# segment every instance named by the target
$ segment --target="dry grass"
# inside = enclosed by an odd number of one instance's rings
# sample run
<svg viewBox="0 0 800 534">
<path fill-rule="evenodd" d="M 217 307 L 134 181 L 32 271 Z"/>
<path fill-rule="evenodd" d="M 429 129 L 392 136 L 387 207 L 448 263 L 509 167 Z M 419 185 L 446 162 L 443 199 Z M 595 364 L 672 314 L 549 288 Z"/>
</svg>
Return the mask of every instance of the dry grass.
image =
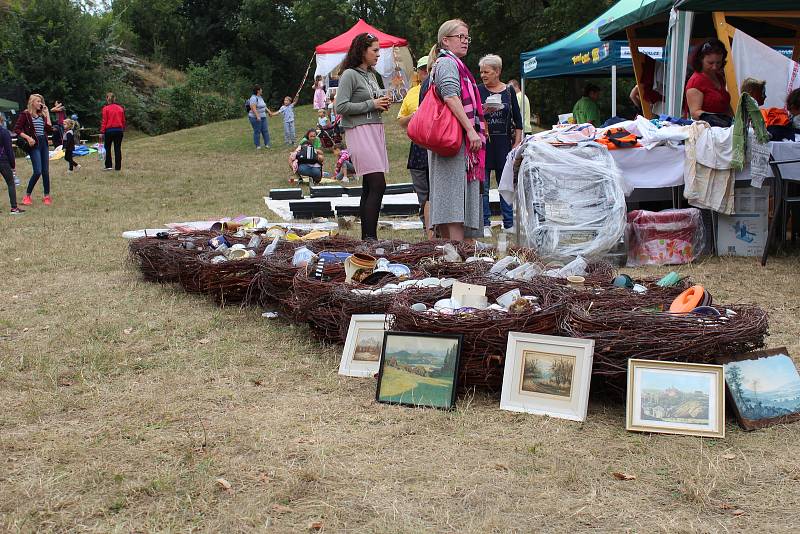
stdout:
<svg viewBox="0 0 800 534">
<path fill-rule="evenodd" d="M 498 411 L 498 399 L 480 394 L 459 398 L 457 411 L 418 410 L 375 404 L 373 380 L 338 377 L 338 350 L 315 345 L 305 329 L 262 318 L 258 309 L 218 308 L 204 298 L 189 296 L 173 288 L 144 283 L 124 261 L 126 250 L 120 231 L 172 221 L 264 212 L 262 197 L 270 187 L 283 184 L 287 175 L 284 150 L 255 153 L 245 119 L 126 143 L 124 173 L 102 173 L 98 162 L 85 159 L 83 171 L 68 176 L 61 161 L 55 165 L 52 209 L 37 204 L 23 217 L 0 216 L 3 283 L 0 317 L 0 532 L 306 531 L 310 522 L 321 521 L 325 531 L 377 532 L 632 531 L 798 531 L 800 524 L 793 509 L 800 505 L 800 423 L 745 434 L 730 420 L 725 441 L 626 433 L 623 406 L 592 400 L 586 424 Z M 707 285 L 717 302 L 747 301 L 767 307 L 772 313 L 770 346 L 785 345 L 800 355 L 798 260 L 784 257 L 761 269 L 754 259 L 715 259 L 679 269 Z M 405 141 L 393 126 L 392 181 L 404 180 Z M 611 472 L 636 473 L 635 481 L 617 481 Z M 276 146 L 281 139 L 280 124 L 272 122 Z M 231 492 L 220 488 L 217 477 L 231 482 Z M 298 131 L 311 115 L 302 108 Z"/>
</svg>

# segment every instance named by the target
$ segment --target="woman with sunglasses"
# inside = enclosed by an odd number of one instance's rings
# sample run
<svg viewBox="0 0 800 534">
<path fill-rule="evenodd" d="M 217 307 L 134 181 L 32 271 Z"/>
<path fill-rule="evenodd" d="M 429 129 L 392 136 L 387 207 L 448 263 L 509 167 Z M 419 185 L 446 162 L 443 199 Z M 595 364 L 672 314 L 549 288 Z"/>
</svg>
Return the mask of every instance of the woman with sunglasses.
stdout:
<svg viewBox="0 0 800 534">
<path fill-rule="evenodd" d="M 698 50 L 692 62 L 694 72 L 686 84 L 686 100 L 691 119 L 708 121 L 711 126 L 729 127 L 732 123 L 733 114 L 730 101 L 730 95 L 726 89 L 726 83 L 723 70 L 726 62 L 727 51 L 723 43 L 716 39 L 711 39 L 703 44 Z"/>
<path fill-rule="evenodd" d="M 432 49 L 429 58 L 429 65 L 433 65 L 430 77 L 432 85 L 457 119 L 465 133 L 465 143 L 457 155 L 448 158 L 429 151 L 430 203 L 430 223 L 442 238 L 458 241 L 483 235 L 481 184 L 485 178 L 485 150 L 486 146 L 485 127 L 481 98 L 477 82 L 461 59 L 467 55 L 470 40 L 468 26 L 458 18 L 443 23 L 438 30 L 437 43 Z"/>
<path fill-rule="evenodd" d="M 377 83 L 374 67 L 377 63 L 380 55 L 379 40 L 370 33 L 361 33 L 354 38 L 343 62 L 343 72 L 340 78 L 336 98 L 335 110 L 340 115 L 355 172 L 363 177 L 360 210 L 362 239 L 377 239 L 377 228 L 378 218 L 386 185 L 385 174 L 388 170 L 388 159 L 382 113 L 388 110 L 391 102 Z"/>
</svg>

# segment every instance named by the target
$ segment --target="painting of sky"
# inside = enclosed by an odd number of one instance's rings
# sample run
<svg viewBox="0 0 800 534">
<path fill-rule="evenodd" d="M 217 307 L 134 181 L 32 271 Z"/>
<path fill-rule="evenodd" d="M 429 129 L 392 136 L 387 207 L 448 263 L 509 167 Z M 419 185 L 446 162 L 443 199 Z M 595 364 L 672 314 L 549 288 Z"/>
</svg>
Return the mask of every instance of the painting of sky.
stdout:
<svg viewBox="0 0 800 534">
<path fill-rule="evenodd" d="M 640 369 L 639 385 L 642 390 L 663 390 L 669 388 L 674 388 L 686 392 L 700 391 L 706 394 L 710 394 L 710 390 L 713 378 L 713 375 L 709 374 L 676 370 L 658 369 Z"/>
</svg>

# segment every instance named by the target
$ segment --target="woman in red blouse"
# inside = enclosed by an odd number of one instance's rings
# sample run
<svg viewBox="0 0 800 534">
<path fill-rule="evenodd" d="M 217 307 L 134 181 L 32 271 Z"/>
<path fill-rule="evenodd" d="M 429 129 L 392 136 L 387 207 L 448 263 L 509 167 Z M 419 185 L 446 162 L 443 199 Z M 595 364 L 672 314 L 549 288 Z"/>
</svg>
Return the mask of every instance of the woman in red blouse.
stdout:
<svg viewBox="0 0 800 534">
<path fill-rule="evenodd" d="M 727 51 L 722 42 L 716 39 L 711 39 L 703 44 L 698 50 L 692 63 L 694 72 L 687 82 L 686 89 L 686 99 L 691 119 L 697 120 L 705 120 L 713 126 L 721 126 L 726 127 L 731 125 L 733 115 L 730 102 L 730 95 L 725 88 L 724 68 L 727 56 Z"/>
</svg>

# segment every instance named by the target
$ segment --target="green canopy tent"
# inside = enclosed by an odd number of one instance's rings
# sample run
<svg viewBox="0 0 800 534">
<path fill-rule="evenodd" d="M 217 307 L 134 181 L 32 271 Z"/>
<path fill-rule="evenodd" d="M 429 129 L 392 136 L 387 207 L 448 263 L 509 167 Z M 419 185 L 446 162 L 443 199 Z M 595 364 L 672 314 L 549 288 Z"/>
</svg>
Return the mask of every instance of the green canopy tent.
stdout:
<svg viewBox="0 0 800 534">
<path fill-rule="evenodd" d="M 13 101 L 1 98 L 0 99 L 0 112 L 16 114 L 19 109 L 19 107 L 17 103 Z"/>
<path fill-rule="evenodd" d="M 763 1 L 747 0 L 679 0 L 674 4 L 677 10 L 700 12 L 713 12 L 717 11 L 732 12 L 763 11 L 767 10 L 772 11 L 797 11 L 800 5 L 797 0 L 767 0 Z"/>
<path fill-rule="evenodd" d="M 641 5 L 641 0 L 621 0 L 596 19 L 580 29 L 557 41 L 541 48 L 520 54 L 522 89 L 524 93 L 525 79 L 564 77 L 612 76 L 612 115 L 616 115 L 616 77 L 619 72 L 632 72 L 632 64 L 629 50 L 625 39 L 610 41 L 604 41 L 598 38 L 598 30 L 601 26 L 622 16 Z M 661 52 L 660 48 L 651 52 L 660 57 Z"/>
<path fill-rule="evenodd" d="M 697 13 L 693 27 L 693 34 L 707 38 L 717 34 L 717 25 L 714 19 L 714 13 L 723 13 L 732 25 L 767 44 L 790 45 L 800 39 L 800 3 L 796 0 L 735 0 L 731 1 L 681 0 L 641 0 L 640 7 L 601 26 L 598 30 L 599 39 L 606 40 L 630 39 L 631 32 L 635 35 L 636 40 L 645 44 L 658 46 L 666 38 L 670 13 L 674 7 L 678 11 Z"/>
<path fill-rule="evenodd" d="M 757 2 L 753 0 L 714 1 L 698 0 L 644 0 L 639 8 L 600 27 L 598 34 L 601 39 L 616 39 L 627 38 L 631 47 L 634 70 L 639 81 L 642 58 L 638 54 L 638 46 L 648 46 L 667 45 L 666 109 L 669 114 L 678 114 L 682 108 L 683 88 L 686 71 L 686 60 L 690 41 L 700 41 L 715 35 L 726 45 L 730 56 L 731 39 L 737 29 L 777 49 L 788 46 L 793 48 L 793 56 L 796 61 L 800 53 L 800 2 L 784 0 L 765 0 Z M 726 66 L 726 78 L 736 80 L 735 67 L 731 61 Z M 733 106 L 738 102 L 738 87 L 729 87 Z"/>
</svg>

